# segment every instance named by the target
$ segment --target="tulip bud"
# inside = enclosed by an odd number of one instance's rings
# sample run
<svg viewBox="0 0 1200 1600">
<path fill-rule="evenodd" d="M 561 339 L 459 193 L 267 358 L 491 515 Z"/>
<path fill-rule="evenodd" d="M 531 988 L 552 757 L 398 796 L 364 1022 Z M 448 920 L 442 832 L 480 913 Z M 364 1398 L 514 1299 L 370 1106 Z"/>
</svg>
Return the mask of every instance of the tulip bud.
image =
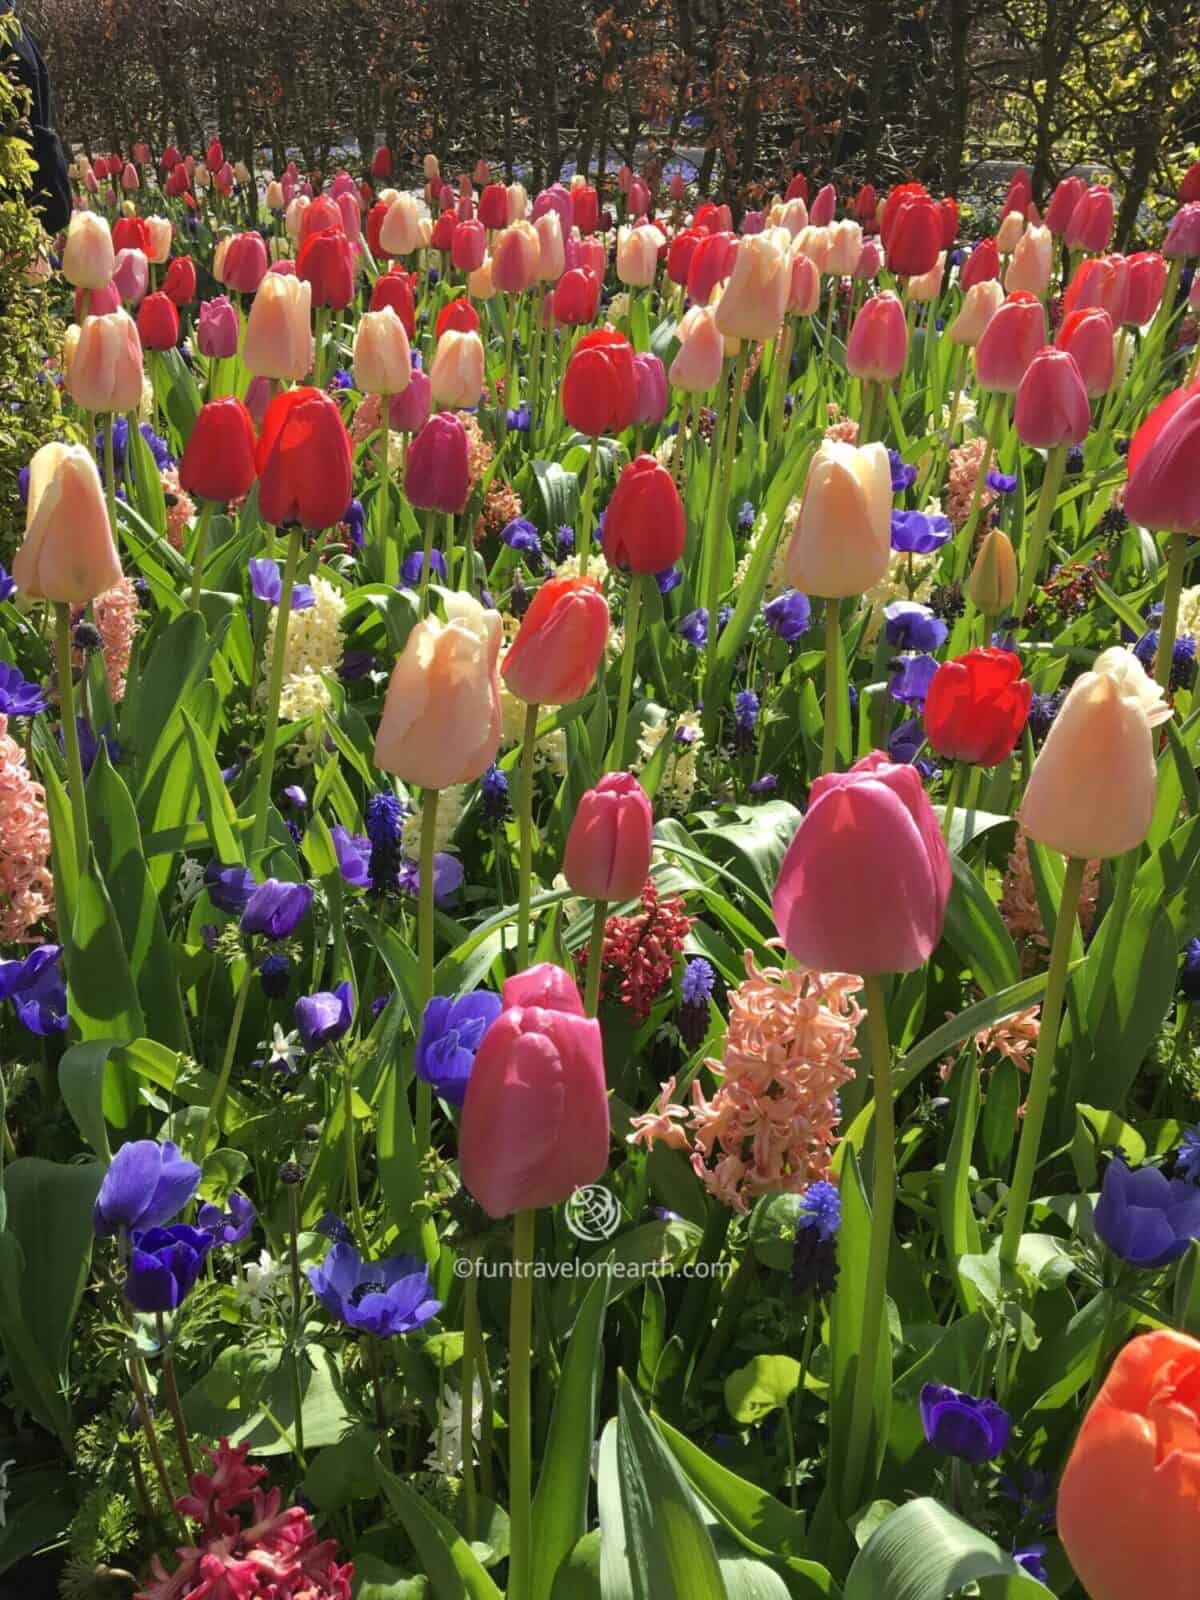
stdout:
<svg viewBox="0 0 1200 1600">
<path fill-rule="evenodd" d="M 135 306 L 141 301 L 147 290 L 149 279 L 149 266 L 145 255 L 140 249 L 124 248 L 116 252 L 112 282 L 121 302 Z M 101 310 L 94 293 L 88 308 L 94 313 Z"/>
<path fill-rule="evenodd" d="M 889 269 L 898 276 L 921 276 L 934 266 L 942 246 L 942 221 L 938 206 L 927 194 L 917 194 L 906 198 L 896 210 L 884 238 L 884 246 Z"/>
<path fill-rule="evenodd" d="M 1123 322 L 1129 327 L 1143 327 L 1150 323 L 1158 310 L 1164 292 L 1168 270 L 1163 256 L 1155 251 L 1141 251 L 1127 258 L 1128 277 Z"/>
<path fill-rule="evenodd" d="M 666 241 L 659 229 L 652 224 L 643 223 L 631 228 L 621 228 L 618 232 L 616 259 L 616 268 L 619 281 L 630 287 L 648 286 L 654 282 L 657 272 L 659 252 Z"/>
<path fill-rule="evenodd" d="M 310 323 L 312 290 L 310 283 L 270 271 L 262 281 L 251 305 L 245 328 L 243 362 L 252 375 L 294 382 L 306 376 L 312 366 L 313 342 Z"/>
<path fill-rule="evenodd" d="M 849 276 L 854 273 L 862 253 L 863 237 L 861 225 L 857 221 L 844 220 L 832 225 L 830 232 L 830 245 L 828 253 L 828 271 L 839 277 Z"/>
<path fill-rule="evenodd" d="M 498 290 L 505 293 L 521 293 L 531 288 L 538 279 L 540 248 L 539 235 L 532 224 L 521 221 L 513 223 L 498 234 L 493 242 L 492 259 L 492 272 L 493 282 Z"/>
<path fill-rule="evenodd" d="M 608 638 L 609 612 L 598 582 L 590 578 L 551 579 L 540 587 L 522 618 L 517 634 L 503 661 L 502 675 L 510 692 L 526 704 L 561 706 L 579 700 L 591 687 Z"/>
<path fill-rule="evenodd" d="M 883 578 L 889 565 L 892 502 L 891 473 L 886 449 L 878 443 L 859 448 L 840 442 L 823 441 L 810 463 L 800 514 L 784 560 L 788 583 L 806 593 L 832 598 L 862 594 Z"/>
<path fill-rule="evenodd" d="M 882 256 L 878 242 L 871 237 L 865 241 L 854 271 L 854 277 L 861 281 L 873 282 L 878 276 L 883 264 Z"/>
<path fill-rule="evenodd" d="M 1055 237 L 1061 237 L 1065 234 L 1076 206 L 1087 190 L 1087 183 L 1082 177 L 1068 176 L 1060 181 L 1054 191 L 1044 217 L 1045 225 Z"/>
<path fill-rule="evenodd" d="M 1010 211 L 1003 218 L 996 236 L 997 248 L 1001 256 L 1012 256 L 1025 228 L 1024 212 Z"/>
<path fill-rule="evenodd" d="M 997 309 L 979 338 L 976 349 L 976 376 L 981 389 L 1015 394 L 1026 370 L 1036 353 L 1045 345 L 1046 325 L 1044 309 L 1039 301 L 1025 291 L 1019 291 L 1005 299 Z"/>
<path fill-rule="evenodd" d="M 127 193 L 135 192 L 140 189 L 140 180 L 137 170 L 132 163 L 126 162 L 121 173 L 121 188 Z"/>
<path fill-rule="evenodd" d="M 896 294 L 886 291 L 866 300 L 853 321 L 846 349 L 846 369 L 850 376 L 865 380 L 891 383 L 897 379 L 904 369 L 907 347 L 907 334 L 904 308 Z"/>
<path fill-rule="evenodd" d="M 1040 299 L 1046 294 L 1050 281 L 1053 262 L 1053 240 L 1049 229 L 1042 227 L 1028 227 L 1017 242 L 1004 279 L 1005 288 L 1010 293 L 1020 290 L 1025 290 Z"/>
<path fill-rule="evenodd" d="M 225 286 L 236 291 L 249 294 L 255 293 L 268 271 L 267 247 L 262 237 L 258 232 L 247 232 L 232 237 L 225 243 L 220 259 L 220 273 L 213 272 Z"/>
<path fill-rule="evenodd" d="M 577 267 L 564 273 L 554 292 L 552 304 L 553 317 L 557 322 L 570 325 L 584 325 L 594 320 L 598 309 L 600 286 L 599 280 L 589 268 Z"/>
<path fill-rule="evenodd" d="M 337 202 L 342 221 L 342 230 L 354 248 L 360 246 L 362 239 L 362 213 L 357 193 L 344 192 L 337 197 Z"/>
<path fill-rule="evenodd" d="M 179 341 L 179 318 L 176 306 L 166 294 L 161 291 L 144 297 L 138 310 L 137 329 L 143 350 L 161 351 L 173 349 Z M 139 383 L 139 401 L 141 388 Z"/>
<path fill-rule="evenodd" d="M 789 181 L 785 194 L 785 202 L 798 198 L 807 202 L 809 190 L 807 178 L 802 173 L 796 173 Z"/>
<path fill-rule="evenodd" d="M 447 412 L 431 416 L 411 441 L 406 466 L 405 495 L 415 508 L 437 510 L 449 515 L 459 515 L 465 507 L 470 487 L 467 436 L 463 425 L 456 415 Z M 421 389 L 417 380 L 427 375 L 416 373 L 404 398 Z"/>
<path fill-rule="evenodd" d="M 500 616 L 463 592 L 451 592 L 445 596 L 446 623 L 429 616 L 414 625 L 391 674 L 375 743 L 375 765 L 425 789 L 439 789 L 475 780 L 494 762 L 501 732 L 497 668 L 502 632 Z"/>
<path fill-rule="evenodd" d="M 977 345 L 984 331 L 1004 300 L 1004 293 L 999 282 L 994 277 L 977 282 L 966 291 L 961 308 L 948 330 L 948 336 L 953 343 L 969 347 Z"/>
<path fill-rule="evenodd" d="M 273 212 L 283 211 L 286 204 L 283 187 L 279 181 L 273 179 L 267 183 L 265 191 L 265 202 L 267 209 Z"/>
<path fill-rule="evenodd" d="M 1110 242 L 1114 219 L 1114 203 L 1111 189 L 1097 185 L 1086 190 L 1074 208 L 1064 234 L 1064 242 L 1068 250 L 1080 250 L 1090 253 L 1097 253 L 1106 250 Z"/>
<path fill-rule="evenodd" d="M 1076 679 L 1060 708 L 1034 764 L 1018 814 L 1026 835 L 1067 856 L 1090 860 L 1120 856 L 1144 843 L 1154 814 L 1156 782 L 1153 730 L 1172 715 L 1159 687 L 1147 676 L 1139 660 L 1128 649 L 1113 647 L 1099 654 L 1092 669 Z"/>
<path fill-rule="evenodd" d="M 687 534 L 682 503 L 670 472 L 650 455 L 639 455 L 623 469 L 606 511 L 602 537 L 603 550 L 609 565 L 641 573 L 659 573 L 673 566 L 682 554 Z"/>
<path fill-rule="evenodd" d="M 1200 446 L 1200 379 L 1171 393 L 1151 412 L 1135 433 L 1128 452 L 1128 478 L 1123 507 L 1130 520 L 1141 526 L 1156 530 L 1200 535 L 1200 475 L 1196 470 L 1197 451 Z"/>
<path fill-rule="evenodd" d="M 356 388 L 364 394 L 399 394 L 408 387 L 413 375 L 409 342 L 402 320 L 389 305 L 381 309 L 365 313 L 358 324 L 353 345 L 353 371 Z"/>
<path fill-rule="evenodd" d="M 425 155 L 423 159 L 423 173 L 426 180 L 431 181 L 438 177 L 440 172 L 439 158 L 431 152 Z"/>
<path fill-rule="evenodd" d="M 722 293 L 716 312 L 717 326 L 725 337 L 763 341 L 774 338 L 785 314 L 791 285 L 791 260 L 772 235 L 763 234 L 743 239 L 736 249 L 732 274 Z"/>
<path fill-rule="evenodd" d="M 115 264 L 113 241 L 107 221 L 92 212 L 75 212 L 72 216 L 68 228 L 61 269 L 68 282 L 75 286 L 88 289 L 98 289 L 104 287 L 112 277 Z"/>
<path fill-rule="evenodd" d="M 820 275 L 815 263 L 807 256 L 800 252 L 793 251 L 790 260 L 790 277 L 787 310 L 792 315 L 807 316 L 814 314 L 820 304 Z"/>
<path fill-rule="evenodd" d="M 650 801 L 635 777 L 628 773 L 609 773 L 580 798 L 569 832 L 563 859 L 563 873 L 570 888 L 577 894 L 593 900 L 620 903 L 638 898 L 649 874 L 653 843 L 653 815 Z"/>
<path fill-rule="evenodd" d="M 982 241 L 975 247 L 963 265 L 960 274 L 960 286 L 965 294 L 978 283 L 990 280 L 998 280 L 1000 275 L 999 250 L 996 240 L 989 238 Z"/>
<path fill-rule="evenodd" d="M 970 600 L 985 617 L 1000 617 L 1010 610 L 1018 591 L 1018 576 L 1015 553 L 1008 535 L 998 528 L 991 528 L 984 534 L 966 587 Z"/>
<path fill-rule="evenodd" d="M 1127 301 L 1128 271 L 1124 258 L 1116 256 L 1090 258 L 1080 263 L 1063 297 L 1063 315 L 1068 316 L 1075 310 L 1099 305 L 1108 312 L 1115 326 L 1123 321 Z"/>
<path fill-rule="evenodd" d="M 103 316 L 89 317 L 82 327 L 66 384 L 72 398 L 85 410 L 96 412 L 126 412 L 136 410 L 141 404 L 143 380 L 142 348 L 137 328 L 126 312 L 118 310 Z"/>
<path fill-rule="evenodd" d="M 1090 424 L 1090 403 L 1079 369 L 1068 350 L 1046 346 L 1036 353 L 1022 377 L 1016 396 L 1014 421 L 1018 436 L 1023 443 L 1033 448 L 1048 449 L 1081 444 L 1087 435 Z"/>
<path fill-rule="evenodd" d="M 355 261 L 353 249 L 345 233 L 338 227 L 311 234 L 301 244 L 296 264 L 297 276 L 312 286 L 312 306 L 343 310 L 353 301 L 355 291 Z"/>
<path fill-rule="evenodd" d="M 312 202 L 303 195 L 296 195 L 287 205 L 285 216 L 285 229 L 288 236 L 294 242 L 299 239 L 304 212 L 308 209 Z"/>
<path fill-rule="evenodd" d="M 564 416 L 572 428 L 590 436 L 619 433 L 631 424 L 636 403 L 636 385 L 632 346 L 624 336 L 609 329 L 600 329 L 586 335 L 579 341 L 568 362 L 561 389 L 561 400 Z"/>
<path fill-rule="evenodd" d="M 463 1184 L 490 1216 L 498 1217 L 560 1203 L 580 1186 L 597 1182 L 607 1167 L 610 1129 L 600 1024 L 585 1016 L 577 988 L 560 969 L 553 994 L 522 999 L 519 991 L 536 970 L 506 982 L 504 994 L 506 1008 L 489 1027 L 475 1057 L 465 1094 L 459 1144 Z M 549 987 L 539 977 L 537 990 Z"/>
<path fill-rule="evenodd" d="M 836 191 L 832 183 L 827 183 L 817 193 L 810 208 L 810 220 L 813 226 L 824 227 L 833 222 L 836 210 Z"/>
<path fill-rule="evenodd" d="M 484 378 L 484 349 L 478 333 L 449 329 L 441 335 L 438 341 L 430 374 L 431 390 L 434 404 L 456 410 L 467 410 L 479 404 Z"/>
<path fill-rule="evenodd" d="M 221 503 L 240 498 L 248 493 L 256 478 L 256 442 L 253 422 L 247 407 L 233 396 L 210 401 L 201 407 L 191 431 L 179 468 L 179 483 L 191 495 L 199 499 Z"/>
<path fill-rule="evenodd" d="M 313 531 L 332 526 L 341 520 L 352 496 L 351 448 L 337 403 L 324 393 L 308 386 L 278 394 L 267 409 L 256 451 L 260 513 L 266 521 L 279 525 L 298 523 Z"/>
<path fill-rule="evenodd" d="M 211 178 L 209 170 L 205 164 L 197 163 L 193 168 L 190 175 L 193 189 L 200 194 L 210 186 Z"/>
<path fill-rule="evenodd" d="M 687 294 L 695 304 L 708 304 L 717 285 L 729 277 L 734 268 L 738 246 L 736 238 L 731 232 L 719 231 L 698 240 L 691 254 L 687 274 Z"/>
<path fill-rule="evenodd" d="M 708 307 L 692 306 L 676 329 L 680 347 L 672 363 L 669 376 L 674 387 L 690 393 L 705 393 L 713 389 L 720 379 L 724 364 L 724 340 L 716 324 L 715 312 Z M 809 266 L 815 277 L 815 270 L 810 261 Z"/>
<path fill-rule="evenodd" d="M 669 197 L 674 204 L 680 204 L 686 199 L 686 184 L 681 172 L 677 171 L 670 176 L 668 188 Z"/>
<path fill-rule="evenodd" d="M 29 599 L 41 599 L 77 606 L 85 605 L 121 582 L 123 574 L 113 540 L 102 487 L 94 460 L 88 448 L 54 441 L 39 448 L 30 462 L 24 541 L 14 557 L 12 574 L 19 590 Z"/>
<path fill-rule="evenodd" d="M 197 288 L 197 275 L 194 260 L 189 256 L 180 256 L 172 260 L 164 277 L 163 291 L 179 308 L 188 305 L 196 298 Z"/>
<path fill-rule="evenodd" d="M 84 298 L 87 297 L 88 316 L 103 315 L 121 308 L 122 300 L 119 285 L 115 278 L 101 289 L 89 291 L 77 288 L 74 293 L 75 316 L 81 324 L 84 319 L 83 314 Z"/>
<path fill-rule="evenodd" d="M 1108 393 L 1113 381 L 1114 363 L 1114 337 L 1112 320 L 1104 308 L 1091 306 L 1073 312 L 1064 319 L 1055 338 L 1055 346 L 1067 352 L 1075 359 L 1087 394 L 1093 398 Z"/>
<path fill-rule="evenodd" d="M 532 223 L 538 239 L 538 279 L 543 282 L 554 283 L 561 277 L 565 268 L 562 219 L 557 210 L 546 210 Z"/>
<path fill-rule="evenodd" d="M 528 196 L 525 188 L 520 182 L 515 182 L 507 186 L 508 206 L 508 225 L 525 220 L 528 208 Z"/>
<path fill-rule="evenodd" d="M 946 846 L 919 776 L 911 765 L 894 765 L 878 750 L 855 764 L 848 772 L 819 776 L 812 785 L 807 808 L 781 864 L 772 899 L 774 919 L 784 945 L 800 967 L 821 972 L 853 972 L 870 977 L 922 967 L 940 941 L 953 877 Z M 869 900 L 873 914 L 864 918 L 860 907 Z"/>
<path fill-rule="evenodd" d="M 652 353 L 636 353 L 634 359 L 637 390 L 633 422 L 635 426 L 659 426 L 665 417 L 669 401 L 666 376 L 661 359 Z"/>
<path fill-rule="evenodd" d="M 1181 207 L 1173 218 L 1163 245 L 1163 256 L 1169 260 L 1184 260 L 1200 257 L 1200 202 L 1194 201 Z"/>
<path fill-rule="evenodd" d="M 917 303 L 929 303 L 936 299 L 940 293 L 944 276 L 947 256 L 943 249 L 933 267 L 923 274 L 913 276 L 908 280 L 907 291 L 909 299 Z"/>
<path fill-rule="evenodd" d="M 794 239 L 794 250 L 807 255 L 821 272 L 828 272 L 832 246 L 831 234 L 829 230 L 809 225 L 801 230 Z"/>
<path fill-rule="evenodd" d="M 200 304 L 197 337 L 199 353 L 209 358 L 223 359 L 235 356 L 238 347 L 239 327 L 237 311 L 225 296 L 220 296 Z"/>
</svg>

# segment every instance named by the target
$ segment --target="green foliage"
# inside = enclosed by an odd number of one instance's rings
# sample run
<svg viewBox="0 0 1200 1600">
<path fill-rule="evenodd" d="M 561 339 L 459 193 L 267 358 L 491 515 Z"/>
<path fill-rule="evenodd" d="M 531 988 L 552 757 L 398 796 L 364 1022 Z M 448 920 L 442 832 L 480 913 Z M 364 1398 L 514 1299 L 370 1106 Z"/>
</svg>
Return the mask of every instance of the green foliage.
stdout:
<svg viewBox="0 0 1200 1600">
<path fill-rule="evenodd" d="M 28 199 L 33 163 L 21 131 L 27 110 L 27 95 L 9 74 L 0 70 L 0 394 L 5 398 L 0 414 L 0 562 L 9 563 L 23 523 L 23 508 L 17 488 L 17 473 L 56 430 L 59 414 L 57 391 L 45 372 L 47 356 L 58 344 L 50 313 L 48 284 L 31 278 L 30 267 L 45 255 L 47 241 L 40 222 L 29 207 Z M 14 20 L 11 15 L 0 16 L 0 57 L 7 55 Z"/>
</svg>

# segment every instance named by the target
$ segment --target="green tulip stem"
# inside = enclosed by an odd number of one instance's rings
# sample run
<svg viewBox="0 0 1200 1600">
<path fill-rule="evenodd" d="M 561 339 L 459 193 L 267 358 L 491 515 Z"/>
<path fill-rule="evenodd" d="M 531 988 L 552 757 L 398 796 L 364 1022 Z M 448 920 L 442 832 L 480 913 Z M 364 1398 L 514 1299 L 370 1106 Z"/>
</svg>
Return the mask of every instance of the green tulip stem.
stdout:
<svg viewBox="0 0 1200 1600">
<path fill-rule="evenodd" d="M 381 439 L 380 444 L 380 481 L 381 511 L 380 526 L 385 550 L 391 534 L 392 520 L 391 490 L 390 401 L 389 394 L 383 393 L 379 395 Z"/>
<path fill-rule="evenodd" d="M 587 577 L 592 527 L 596 467 L 599 443 L 599 436 L 593 436 L 591 440 L 580 504 L 579 528 L 577 541 L 579 577 Z"/>
<path fill-rule="evenodd" d="M 722 450 L 718 491 L 707 526 L 707 586 L 704 603 L 708 611 L 707 657 L 710 672 L 715 661 L 718 631 L 718 607 L 721 575 L 719 558 L 728 530 L 729 501 L 740 421 L 742 396 L 750 353 L 750 340 L 743 340 L 735 362 L 725 421 L 725 432 L 719 446 Z"/>
<path fill-rule="evenodd" d="M 1073 937 L 1086 862 L 1082 858 L 1070 857 L 1067 861 L 1054 932 L 1036 1052 L 1029 1083 L 1015 1169 L 1009 1194 L 1000 1251 L 1001 1264 L 1012 1268 L 1016 1262 L 1035 1174 L 1048 1104 Z"/>
<path fill-rule="evenodd" d="M 195 532 L 192 581 L 189 609 L 193 611 L 199 611 L 203 569 L 205 560 L 209 522 L 215 508 L 215 501 L 205 500 L 202 504 Z"/>
<path fill-rule="evenodd" d="M 1046 467 L 1039 495 L 1033 524 L 1021 564 L 1021 575 L 1014 613 L 1019 619 L 1027 609 L 1041 567 L 1048 532 L 1065 469 L 1068 450 L 1066 445 L 1051 447 L 1047 454 Z"/>
<path fill-rule="evenodd" d="M 462 1457 L 464 1529 L 468 1541 L 475 1540 L 478 1532 L 478 1488 L 475 1471 L 475 1446 L 473 1420 L 474 1391 L 483 1352 L 478 1292 L 477 1251 L 473 1244 L 467 1243 L 462 1257 L 469 1269 L 465 1274 L 463 1308 L 462 1390 L 464 1410 L 464 1425 L 462 1433 Z"/>
<path fill-rule="evenodd" d="M 209 1139 L 215 1128 L 219 1132 L 220 1115 L 223 1107 L 236 1055 L 240 1032 L 248 1000 L 253 972 L 253 965 L 247 960 L 236 998 L 219 1075 L 197 1144 L 197 1160 L 202 1165 L 206 1156 Z"/>
<path fill-rule="evenodd" d="M 68 790 L 73 813 L 76 863 L 79 873 L 87 871 L 90 855 L 90 837 L 83 769 L 76 716 L 71 646 L 72 642 L 71 609 L 68 603 L 55 601 L 56 641 L 56 660 Z"/>
<path fill-rule="evenodd" d="M 513 1275 L 510 1303 L 509 1374 L 509 1417 L 510 1547 L 507 1592 L 508 1600 L 530 1600 L 532 1579 L 531 1354 L 532 1322 L 532 1295 L 536 1212 L 527 1209 L 514 1216 Z M 464 1397 L 464 1407 L 470 1407 L 470 1397 Z"/>
<path fill-rule="evenodd" d="M 832 327 L 840 278 L 830 278 L 828 302 L 817 374 L 814 422 L 818 427 L 822 426 L 822 408 L 824 400 L 824 380 L 829 357 L 832 335 Z"/>
<path fill-rule="evenodd" d="M 166 1326 L 163 1312 L 157 1311 L 156 1316 L 156 1331 L 162 1359 L 163 1388 L 167 1402 L 185 1476 L 190 1479 L 194 1470 L 187 1427 L 183 1413 L 177 1384 L 173 1353 L 172 1337 Z"/>
<path fill-rule="evenodd" d="M 361 1207 L 353 1107 L 354 1099 L 353 1073 L 350 1055 L 345 1049 L 339 1047 L 343 1097 L 344 1138 L 350 1208 L 356 1238 L 360 1249 L 366 1249 L 367 1237 Z"/>
<path fill-rule="evenodd" d="M 951 828 L 956 812 L 962 788 L 964 774 L 967 769 L 964 764 L 956 762 L 952 764 L 943 816 L 943 834 L 949 846 Z"/>
<path fill-rule="evenodd" d="M 428 602 L 428 593 L 431 574 L 432 555 L 436 517 L 436 511 L 427 510 L 426 515 L 422 563 L 419 584 L 418 613 L 422 616 L 426 613 Z"/>
<path fill-rule="evenodd" d="M 102 426 L 105 482 L 105 498 L 112 537 L 116 542 L 118 525 L 117 519 L 116 478 L 115 472 L 114 439 L 113 440 L 115 413 L 107 412 Z"/>
<path fill-rule="evenodd" d="M 302 530 L 298 524 L 289 528 L 287 553 L 275 621 L 275 633 L 268 685 L 268 694 L 254 802 L 253 825 L 249 856 L 252 863 L 262 850 L 266 841 L 270 796 L 279 718 L 279 709 L 286 659 L 286 647 L 292 597 L 301 552 Z"/>
<path fill-rule="evenodd" d="M 517 945 L 518 970 L 523 971 L 529 966 L 533 827 L 533 772 L 539 705 L 530 703 L 526 710 L 520 769 L 519 822 L 519 867 Z"/>
<path fill-rule="evenodd" d="M 640 627 L 644 586 L 650 580 L 644 572 L 632 574 L 627 610 L 615 728 L 606 764 L 606 771 L 623 770 L 627 722 L 632 690 L 636 652 Z"/>
<path fill-rule="evenodd" d="M 434 994 L 435 907 L 434 894 L 434 864 L 438 809 L 440 790 L 427 789 L 422 791 L 418 897 L 418 931 L 419 999 L 421 1016 Z M 432 1124 L 432 1086 L 418 1077 L 416 1084 L 416 1115 L 415 1132 L 417 1161 L 421 1162 L 430 1149 Z"/>
<path fill-rule="evenodd" d="M 891 1053 L 882 983 L 877 975 L 864 978 L 867 1042 L 873 1080 L 874 1107 L 873 1192 L 866 1281 L 864 1290 L 860 1351 L 854 1384 L 848 1433 L 845 1443 L 845 1482 L 851 1504 L 857 1505 L 864 1499 L 862 1475 L 867 1463 L 870 1421 L 876 1385 L 876 1370 L 887 1331 L 886 1286 L 892 1231 L 896 1175 L 894 1102 L 891 1075 Z"/>
<path fill-rule="evenodd" d="M 1167 573 L 1164 591 L 1155 669 L 1156 680 L 1165 693 L 1169 688 L 1177 630 L 1179 605 L 1188 551 L 1188 534 L 1180 532 L 1171 532 L 1167 540 Z"/>
<path fill-rule="evenodd" d="M 836 665 L 840 648 L 840 605 L 837 599 L 830 598 L 825 601 L 825 686 L 821 773 L 830 773 L 836 770 L 837 758 L 839 696 L 837 689 L 837 676 Z"/>
<path fill-rule="evenodd" d="M 687 435 L 694 398 L 692 391 L 685 391 L 680 407 L 677 420 L 677 428 L 671 460 L 671 474 L 677 489 L 682 490 L 684 479 L 687 449 Z"/>
<path fill-rule="evenodd" d="M 596 900 L 593 906 L 592 928 L 585 987 L 585 1014 L 589 1017 L 597 1016 L 603 961 L 603 948 L 608 902 L 604 900 Z"/>
<path fill-rule="evenodd" d="M 953 574 L 957 577 L 963 576 L 970 570 L 974 540 L 982 509 L 982 497 L 996 447 L 991 436 L 992 426 L 999 425 L 1000 417 L 994 413 L 1003 403 L 1002 398 L 988 393 L 982 402 L 979 415 L 985 438 L 985 449 L 977 472 L 968 519 L 957 539 Z"/>
</svg>

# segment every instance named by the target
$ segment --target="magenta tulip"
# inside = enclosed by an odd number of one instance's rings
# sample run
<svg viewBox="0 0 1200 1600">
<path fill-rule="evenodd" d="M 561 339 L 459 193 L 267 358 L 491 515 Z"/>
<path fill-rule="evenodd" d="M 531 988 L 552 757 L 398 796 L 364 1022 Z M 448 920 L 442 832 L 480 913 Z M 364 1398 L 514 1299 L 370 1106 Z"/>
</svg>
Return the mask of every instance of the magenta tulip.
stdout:
<svg viewBox="0 0 1200 1600">
<path fill-rule="evenodd" d="M 563 872 L 569 886 L 578 894 L 594 900 L 621 902 L 635 899 L 641 892 L 649 872 L 653 840 L 653 816 L 650 800 L 635 777 L 628 773 L 608 773 L 580 799 L 568 836 L 563 861 Z"/>
</svg>

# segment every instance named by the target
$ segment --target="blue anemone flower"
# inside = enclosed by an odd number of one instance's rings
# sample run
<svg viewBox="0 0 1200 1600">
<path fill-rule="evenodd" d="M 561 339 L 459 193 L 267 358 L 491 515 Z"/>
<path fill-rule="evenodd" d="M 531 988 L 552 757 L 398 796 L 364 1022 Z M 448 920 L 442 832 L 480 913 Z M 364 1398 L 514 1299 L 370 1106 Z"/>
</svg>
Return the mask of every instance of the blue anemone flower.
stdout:
<svg viewBox="0 0 1200 1600">
<path fill-rule="evenodd" d="M 380 1338 L 412 1332 L 436 1315 L 442 1304 L 435 1300 L 427 1268 L 415 1255 L 400 1255 L 374 1262 L 364 1260 L 352 1243 L 336 1243 L 320 1265 L 306 1270 L 314 1294 L 331 1314 L 351 1328 Z"/>
<path fill-rule="evenodd" d="M 415 1075 L 432 1086 L 439 1096 L 451 1104 L 462 1106 L 476 1053 L 490 1024 L 495 1021 L 503 1008 L 501 997 L 484 989 L 456 997 L 436 996 L 426 1004 L 414 1060 Z"/>
</svg>

